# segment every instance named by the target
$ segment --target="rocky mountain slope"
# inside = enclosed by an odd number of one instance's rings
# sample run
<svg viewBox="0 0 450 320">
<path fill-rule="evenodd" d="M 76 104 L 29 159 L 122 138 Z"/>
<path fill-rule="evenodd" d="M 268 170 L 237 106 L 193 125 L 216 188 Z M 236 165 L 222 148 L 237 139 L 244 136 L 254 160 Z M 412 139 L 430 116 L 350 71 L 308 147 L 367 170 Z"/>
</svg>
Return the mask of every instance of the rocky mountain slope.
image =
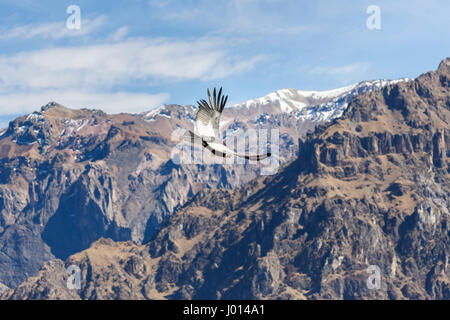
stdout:
<svg viewBox="0 0 450 320">
<path fill-rule="evenodd" d="M 71 256 L 66 261 L 54 260 L 46 263 L 38 274 L 12 290 L 5 290 L 2 297 L 6 299 L 228 299 L 367 299 L 372 298 L 395 299 L 450 299 L 450 212 L 450 129 L 450 59 L 445 59 L 436 72 L 425 73 L 413 81 L 389 85 L 380 91 L 364 93 L 354 98 L 342 117 L 327 125 L 320 126 L 301 140 L 297 159 L 287 164 L 274 176 L 260 177 L 234 190 L 202 190 L 167 220 L 161 230 L 145 245 L 101 239 L 86 250 Z M 69 290 L 66 285 L 68 278 L 65 268 L 74 264 L 81 269 L 81 290 Z M 370 266 L 380 271 L 380 288 L 368 286 Z"/>
<path fill-rule="evenodd" d="M 37 112 L 15 119 L 0 139 L 0 281 L 9 286 L 16 285 L 37 271 L 43 262 L 57 257 L 64 259 L 69 255 L 89 247 L 91 243 L 101 237 L 110 237 L 116 240 L 132 240 L 139 243 L 147 239 L 158 229 L 160 224 L 175 208 L 184 203 L 201 188 L 232 188 L 255 177 L 259 166 L 246 164 L 234 167 L 215 165 L 177 165 L 171 161 L 171 154 L 176 142 L 171 140 L 171 134 L 179 128 L 192 126 L 185 114 L 185 108 L 174 106 L 167 107 L 174 115 L 173 119 L 160 118 L 153 122 L 148 122 L 143 115 L 108 115 L 96 110 L 72 110 L 52 102 Z"/>
<path fill-rule="evenodd" d="M 196 109 L 190 106 L 166 105 L 147 113 L 110 115 L 91 109 L 73 110 L 52 101 L 38 111 L 18 118 L 10 123 L 8 128 L 0 132 L 0 282 L 10 287 L 16 286 L 29 276 L 36 274 L 43 262 L 56 258 L 65 259 L 70 255 L 87 248 L 100 237 L 108 237 L 118 241 L 132 240 L 139 244 L 151 238 L 166 218 L 203 188 L 219 188 L 232 189 L 253 179 L 260 174 L 265 165 L 248 163 L 236 165 L 179 164 L 173 161 L 173 152 L 182 130 L 192 128 Z M 275 110 L 270 103 L 256 108 L 239 107 L 225 108 L 221 125 L 226 140 L 241 136 L 248 129 L 266 128 L 279 130 L 279 150 L 271 157 L 283 163 L 297 156 L 299 138 L 316 125 L 323 122 L 319 119 L 309 120 Z M 343 108 L 346 98 L 330 97 L 320 102 L 334 103 L 337 108 Z"/>
</svg>

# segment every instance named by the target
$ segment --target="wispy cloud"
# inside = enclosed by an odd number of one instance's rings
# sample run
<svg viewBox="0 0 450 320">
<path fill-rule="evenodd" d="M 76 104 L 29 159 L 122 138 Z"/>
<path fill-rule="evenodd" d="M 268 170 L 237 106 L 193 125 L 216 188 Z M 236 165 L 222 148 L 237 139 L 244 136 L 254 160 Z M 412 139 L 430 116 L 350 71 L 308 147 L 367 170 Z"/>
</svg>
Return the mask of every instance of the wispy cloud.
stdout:
<svg viewBox="0 0 450 320">
<path fill-rule="evenodd" d="M 139 38 L 116 43 L 46 49 L 27 52 L 23 52 L 10 56 L 0 56 L 0 88 L 6 89 L 15 87 L 28 88 L 64 88 L 72 86 L 81 87 L 120 85 L 157 78 L 170 81 L 177 81 L 193 79 L 218 79 L 251 69 L 262 57 L 241 58 L 230 54 L 220 39 L 202 39 L 190 42 L 165 39 L 155 39 Z"/>
<path fill-rule="evenodd" d="M 369 68 L 369 64 L 365 63 L 351 63 L 353 64 L 349 64 L 340 66 L 318 66 L 311 69 L 310 69 L 309 73 L 315 75 L 329 75 L 336 76 L 343 75 L 347 76 L 348 75 L 352 75 L 358 73 L 362 73 L 368 70 Z"/>
<path fill-rule="evenodd" d="M 264 0 L 260 1 L 248 0 L 233 0 L 214 2 L 203 0 L 189 3 L 166 0 L 161 2 L 153 0 L 149 0 L 149 5 L 159 9 L 157 17 L 169 23 L 182 21 L 191 25 L 197 25 L 209 30 L 211 34 L 229 35 L 233 36 L 254 35 L 268 36 L 273 35 L 285 35 L 289 36 L 301 34 L 310 29 L 297 20 L 289 19 L 285 17 L 278 15 L 276 10 L 264 9 L 271 5 L 277 5 L 282 6 L 284 2 L 276 0 Z"/>
<path fill-rule="evenodd" d="M 170 96 L 166 93 L 153 94 L 126 92 L 102 92 L 86 90 L 72 89 L 64 90 L 46 90 L 24 91 L 18 91 L 13 93 L 0 95 L 0 113 L 3 115 L 12 115 L 28 113 L 39 109 L 40 106 L 44 105 L 50 101 L 54 101 L 72 108 L 91 108 L 100 109 L 109 113 L 118 113 L 122 112 L 137 113 L 149 110 L 168 101 Z"/>
<path fill-rule="evenodd" d="M 127 35 L 128 33 L 129 28 L 125 26 L 119 28 L 112 34 L 111 34 L 109 38 L 113 41 L 115 42 L 123 40 Z"/>
<path fill-rule="evenodd" d="M 326 81 L 330 83 L 334 86 L 348 85 L 363 80 L 367 80 L 366 74 L 370 69 L 370 64 L 362 62 L 358 62 L 349 64 L 334 66 L 317 66 L 309 69 L 308 73 L 311 77 L 315 77 L 326 78 Z"/>
<path fill-rule="evenodd" d="M 144 111 L 169 99 L 167 94 L 152 95 L 137 93 L 115 92 L 115 87 L 128 86 L 133 84 L 146 85 L 157 83 L 169 83 L 186 80 L 214 80 L 248 71 L 264 58 L 262 56 L 242 57 L 232 54 L 228 51 L 226 42 L 218 38 L 204 38 L 192 41 L 184 41 L 165 39 L 135 38 L 117 42 L 73 47 L 62 47 L 22 52 L 7 56 L 0 56 L 0 114 L 9 114 L 28 111 L 38 103 L 43 104 L 50 100 L 54 100 L 72 107 L 83 106 L 101 107 L 110 112 L 126 111 L 133 112 Z M 119 29 L 118 33 L 126 33 Z"/>
<path fill-rule="evenodd" d="M 106 17 L 104 16 L 100 16 L 94 19 L 83 19 L 82 24 L 80 29 L 69 30 L 66 26 L 65 21 L 36 24 L 31 24 L 9 28 L 4 26 L 0 28 L 0 39 L 4 40 L 11 39 L 29 40 L 33 38 L 52 39 L 56 40 L 67 37 L 75 37 L 88 34 L 99 28 L 104 24 Z"/>
</svg>

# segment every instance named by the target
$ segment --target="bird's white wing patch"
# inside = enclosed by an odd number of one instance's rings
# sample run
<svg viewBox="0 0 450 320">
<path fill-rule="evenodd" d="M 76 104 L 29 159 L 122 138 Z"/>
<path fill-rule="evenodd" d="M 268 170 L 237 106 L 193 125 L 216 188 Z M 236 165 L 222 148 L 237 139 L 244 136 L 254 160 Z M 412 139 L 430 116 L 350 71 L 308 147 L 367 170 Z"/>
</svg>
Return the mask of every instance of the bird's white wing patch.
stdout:
<svg viewBox="0 0 450 320">
<path fill-rule="evenodd" d="M 198 111 L 196 116 L 195 131 L 199 136 L 206 137 L 212 137 L 219 138 L 219 128 L 215 124 L 215 118 L 216 116 L 214 110 L 208 109 L 201 106 Z"/>
</svg>

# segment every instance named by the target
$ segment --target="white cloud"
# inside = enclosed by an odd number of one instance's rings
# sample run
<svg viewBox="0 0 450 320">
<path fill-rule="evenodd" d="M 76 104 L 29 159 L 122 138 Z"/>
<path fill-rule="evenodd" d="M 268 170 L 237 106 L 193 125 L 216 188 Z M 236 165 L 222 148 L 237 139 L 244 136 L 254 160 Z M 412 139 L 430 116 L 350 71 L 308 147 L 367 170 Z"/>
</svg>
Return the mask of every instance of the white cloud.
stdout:
<svg viewBox="0 0 450 320">
<path fill-rule="evenodd" d="M 352 63 L 354 64 L 350 64 L 339 66 L 320 66 L 312 68 L 309 72 L 310 74 L 319 75 L 330 75 L 335 76 L 346 75 L 350 75 L 359 73 L 363 73 L 369 69 L 369 65 L 365 63 Z"/>
<path fill-rule="evenodd" d="M 141 81 L 148 81 L 155 78 L 176 81 L 195 79 L 209 80 L 222 78 L 251 69 L 263 57 L 259 56 L 247 59 L 241 59 L 229 55 L 219 40 L 203 39 L 191 42 L 181 41 L 172 41 L 165 39 L 147 39 L 141 38 L 117 43 L 85 46 L 46 49 L 28 52 L 23 52 L 10 56 L 0 56 L 0 90 L 15 88 L 55 88 L 105 86 L 121 85 Z"/>
<path fill-rule="evenodd" d="M 309 69 L 308 73 L 313 76 L 316 76 L 327 79 L 323 81 L 327 81 L 334 84 L 332 86 L 342 86 L 352 84 L 359 81 L 366 79 L 366 75 L 370 68 L 370 64 L 358 62 L 349 64 L 337 66 L 317 66 L 313 68 Z"/>
<path fill-rule="evenodd" d="M 111 40 L 115 42 L 123 40 L 128 33 L 128 27 L 124 26 L 119 28 L 110 36 L 110 38 Z"/>
<path fill-rule="evenodd" d="M 4 95 L 0 95 L 0 114 L 7 115 L 26 114 L 40 109 L 40 107 L 51 101 L 55 101 L 70 108 L 83 108 L 100 109 L 108 113 L 118 113 L 122 112 L 133 113 L 138 113 L 147 111 L 166 102 L 169 98 L 168 93 L 150 94 L 142 93 L 120 92 L 111 93 L 107 92 L 103 93 L 88 91 L 71 90 L 47 90 L 32 92 L 20 92 Z"/>
<path fill-rule="evenodd" d="M 157 18 L 165 21 L 169 23 L 186 23 L 189 25 L 200 25 L 203 29 L 206 25 L 211 34 L 225 35 L 235 37 L 241 37 L 245 35 L 260 36 L 264 37 L 271 36 L 293 36 L 305 33 L 310 27 L 305 26 L 297 19 L 286 19 L 286 17 L 278 14 L 278 10 L 273 10 L 267 9 L 269 5 L 277 4 L 283 7 L 283 1 L 273 0 L 233 0 L 214 2 L 203 0 L 188 2 L 166 0 L 162 1 L 156 0 L 149 0 L 149 5 L 153 8 L 158 8 L 158 13 Z"/>
<path fill-rule="evenodd" d="M 88 19 L 82 19 L 81 29 L 69 30 L 66 26 L 66 21 L 38 24 L 31 24 L 10 28 L 4 27 L 0 28 L 0 39 L 6 40 L 9 39 L 17 39 L 28 40 L 33 38 L 52 39 L 60 39 L 66 37 L 75 37 L 85 35 L 90 33 L 97 29 L 104 24 L 106 17 L 104 16 L 100 16 L 92 20 Z"/>
<path fill-rule="evenodd" d="M 56 101 L 69 107 L 85 107 L 102 109 L 108 112 L 139 112 L 148 110 L 167 101 L 169 97 L 165 92 L 154 95 L 142 93 L 120 92 L 115 92 L 115 87 L 131 88 L 135 85 L 143 86 L 187 80 L 214 80 L 248 71 L 265 57 L 257 56 L 244 59 L 230 54 L 226 41 L 219 38 L 204 38 L 193 41 L 183 41 L 164 39 L 135 38 L 117 42 L 71 47 L 60 47 L 21 52 L 10 55 L 0 55 L 0 115 L 25 113 L 36 109 L 50 101 Z M 126 35 L 126 29 L 118 29 L 117 34 Z"/>
</svg>

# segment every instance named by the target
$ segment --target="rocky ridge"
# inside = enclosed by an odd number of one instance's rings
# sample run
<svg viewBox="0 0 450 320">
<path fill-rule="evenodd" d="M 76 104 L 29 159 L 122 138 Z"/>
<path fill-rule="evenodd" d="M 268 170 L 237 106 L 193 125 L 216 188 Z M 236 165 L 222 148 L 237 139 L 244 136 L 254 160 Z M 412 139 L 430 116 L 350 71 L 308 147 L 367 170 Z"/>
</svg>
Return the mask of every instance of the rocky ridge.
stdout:
<svg viewBox="0 0 450 320">
<path fill-rule="evenodd" d="M 444 59 L 436 72 L 425 73 L 413 81 L 394 84 L 375 92 L 367 92 L 353 98 L 343 116 L 317 128 L 299 142 L 299 158 L 286 164 L 277 175 L 258 178 L 234 190 L 200 191 L 164 223 L 162 229 L 145 245 L 101 239 L 86 250 L 71 256 L 64 262 L 56 260 L 46 263 L 37 276 L 29 279 L 15 289 L 3 292 L 3 298 L 22 299 L 279 299 L 450 299 L 450 271 L 448 267 L 450 252 L 450 184 L 450 59 Z M 68 290 L 66 284 L 66 267 L 72 264 L 80 266 L 82 290 Z M 380 271 L 380 288 L 372 289 L 367 284 L 371 265 Z"/>
<path fill-rule="evenodd" d="M 260 174 L 263 166 L 247 163 L 238 165 L 178 164 L 172 161 L 174 148 L 183 129 L 192 128 L 196 110 L 191 106 L 166 105 L 146 113 L 109 115 L 99 110 L 88 109 L 74 110 L 51 101 L 39 111 L 15 119 L 0 135 L 0 281 L 11 287 L 15 287 L 27 277 L 36 274 L 43 262 L 56 258 L 65 259 L 70 255 L 87 248 L 100 237 L 107 237 L 119 241 L 131 240 L 140 243 L 147 241 L 158 230 L 165 219 L 203 188 L 219 188 L 232 189 L 253 179 Z M 279 152 L 273 154 L 282 164 L 294 158 L 298 151 L 298 139 L 322 120 L 305 120 L 294 115 L 280 112 L 266 104 L 260 108 L 233 107 L 224 109 L 222 128 L 226 140 L 241 136 L 247 129 L 279 129 Z M 340 108 L 345 106 L 333 97 L 330 101 Z"/>
</svg>

